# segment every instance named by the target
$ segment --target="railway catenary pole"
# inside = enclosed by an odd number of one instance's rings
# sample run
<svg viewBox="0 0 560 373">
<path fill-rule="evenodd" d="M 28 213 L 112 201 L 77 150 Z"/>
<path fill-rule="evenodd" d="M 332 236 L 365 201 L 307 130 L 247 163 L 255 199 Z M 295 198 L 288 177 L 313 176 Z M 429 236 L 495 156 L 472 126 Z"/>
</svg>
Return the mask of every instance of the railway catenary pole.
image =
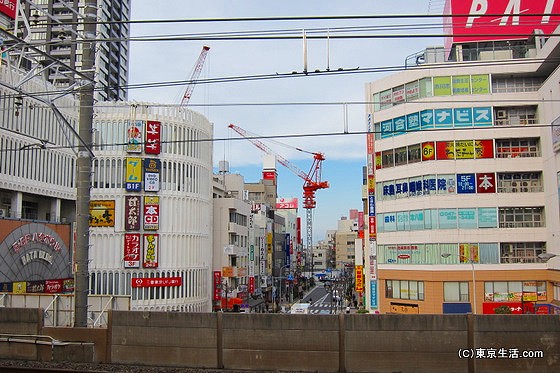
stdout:
<svg viewBox="0 0 560 373">
<path fill-rule="evenodd" d="M 80 110 L 79 115 L 79 135 L 84 142 L 78 147 L 77 172 L 76 237 L 75 275 L 74 320 L 74 327 L 87 327 L 87 319 L 89 284 L 89 246 L 90 242 L 89 231 L 89 213 L 91 178 L 93 155 L 92 150 L 93 101 L 94 85 L 95 38 L 97 15 L 97 0 L 87 0 L 85 5 L 83 18 L 84 38 L 82 48 L 82 72 L 91 79 L 79 89 Z"/>
</svg>

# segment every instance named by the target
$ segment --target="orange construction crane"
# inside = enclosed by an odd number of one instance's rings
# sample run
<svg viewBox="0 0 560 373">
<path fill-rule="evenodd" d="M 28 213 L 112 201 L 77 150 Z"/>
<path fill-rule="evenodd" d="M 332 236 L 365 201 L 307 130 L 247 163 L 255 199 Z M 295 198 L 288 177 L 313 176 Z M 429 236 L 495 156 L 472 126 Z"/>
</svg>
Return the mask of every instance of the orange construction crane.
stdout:
<svg viewBox="0 0 560 373">
<path fill-rule="evenodd" d="M 203 67 L 206 57 L 210 47 L 204 45 L 197 61 L 195 65 L 187 86 L 182 98 L 181 103 L 181 107 L 187 106 L 190 99 L 193 91 Z"/>
<path fill-rule="evenodd" d="M 329 182 L 321 180 L 322 163 L 325 159 L 324 155 L 320 153 L 306 151 L 299 148 L 294 149 L 313 155 L 313 163 L 309 172 L 306 173 L 291 163 L 286 159 L 272 150 L 256 138 L 261 137 L 251 133 L 231 123 L 228 127 L 232 129 L 243 137 L 250 141 L 257 147 L 268 154 L 274 155 L 279 162 L 295 174 L 304 180 L 303 191 L 303 206 L 307 211 L 307 247 L 308 253 L 312 253 L 312 209 L 316 207 L 315 192 L 320 189 L 324 189 L 329 188 Z"/>
</svg>

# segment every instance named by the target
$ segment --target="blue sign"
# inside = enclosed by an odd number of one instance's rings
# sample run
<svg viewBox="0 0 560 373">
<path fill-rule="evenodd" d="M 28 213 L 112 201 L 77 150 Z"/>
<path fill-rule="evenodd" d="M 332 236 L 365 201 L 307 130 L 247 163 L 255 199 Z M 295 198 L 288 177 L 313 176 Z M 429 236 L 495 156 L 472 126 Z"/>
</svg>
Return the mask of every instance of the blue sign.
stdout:
<svg viewBox="0 0 560 373">
<path fill-rule="evenodd" d="M 445 128 L 454 126 L 453 125 L 453 114 L 452 109 L 446 109 L 436 109 L 434 110 L 435 122 L 436 127 L 445 127 Z"/>
<path fill-rule="evenodd" d="M 460 194 L 474 194 L 476 191 L 476 178 L 474 173 L 472 174 L 457 174 L 457 193 Z"/>
<path fill-rule="evenodd" d="M 434 126 L 434 114 L 433 110 L 424 110 L 420 112 L 420 119 L 421 129 L 433 128 Z"/>
<path fill-rule="evenodd" d="M 370 280 L 370 294 L 371 292 L 370 299 L 370 307 L 376 309 L 378 308 L 378 302 L 377 285 L 377 281 L 375 280 Z"/>
<path fill-rule="evenodd" d="M 398 117 L 393 120 L 395 135 L 404 134 L 406 130 L 406 117 L 404 116 L 400 117 Z"/>
<path fill-rule="evenodd" d="M 407 115 L 406 120 L 407 118 L 407 131 L 416 131 L 420 129 L 420 117 L 418 112 Z"/>
<path fill-rule="evenodd" d="M 492 108 L 490 107 L 479 107 L 477 108 L 473 108 L 473 117 L 474 125 L 477 126 L 491 126 L 492 124 Z"/>
<path fill-rule="evenodd" d="M 469 127 L 473 125 L 472 109 L 470 108 L 456 108 L 453 110 L 454 118 L 454 125 L 457 127 Z"/>
<path fill-rule="evenodd" d="M 391 120 L 387 120 L 389 121 L 385 121 L 381 122 L 381 137 L 384 138 L 391 137 L 393 134 L 393 121 Z"/>
</svg>

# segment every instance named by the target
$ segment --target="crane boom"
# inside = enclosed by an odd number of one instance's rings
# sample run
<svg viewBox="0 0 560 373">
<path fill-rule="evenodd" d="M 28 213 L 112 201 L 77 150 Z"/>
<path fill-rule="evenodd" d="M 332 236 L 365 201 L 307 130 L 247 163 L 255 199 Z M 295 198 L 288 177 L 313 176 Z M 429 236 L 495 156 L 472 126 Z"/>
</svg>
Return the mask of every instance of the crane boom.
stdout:
<svg viewBox="0 0 560 373">
<path fill-rule="evenodd" d="M 298 148 L 296 150 L 312 154 L 314 159 L 313 163 L 309 172 L 305 173 L 286 159 L 272 150 L 263 143 L 257 139 L 258 135 L 252 134 L 233 124 L 227 126 L 251 142 L 257 147 L 268 154 L 274 155 L 279 162 L 295 174 L 304 180 L 303 191 L 303 206 L 306 210 L 307 252 L 311 258 L 311 270 L 313 273 L 312 217 L 312 210 L 316 207 L 315 194 L 316 190 L 329 188 L 328 181 L 321 181 L 321 167 L 322 161 L 326 159 L 322 153 L 309 152 Z M 305 259 L 305 267 L 309 259 Z"/>
<path fill-rule="evenodd" d="M 192 95 L 192 93 L 202 70 L 206 57 L 210 47 L 206 46 L 203 46 L 202 50 L 196 63 L 181 101 L 181 106 L 186 106 L 188 103 Z"/>
<path fill-rule="evenodd" d="M 329 187 L 328 181 L 321 181 L 321 162 L 326 159 L 322 153 L 310 152 L 297 148 L 296 149 L 300 151 L 309 153 L 313 155 L 314 160 L 312 165 L 310 171 L 306 173 L 267 146 L 261 141 L 257 139 L 258 135 L 253 134 L 231 123 L 228 127 L 232 129 L 255 145 L 257 147 L 268 154 L 274 155 L 280 163 L 299 177 L 304 180 L 303 191 L 303 207 L 307 209 L 311 209 L 316 207 L 315 192 L 320 189 L 325 189 Z"/>
</svg>

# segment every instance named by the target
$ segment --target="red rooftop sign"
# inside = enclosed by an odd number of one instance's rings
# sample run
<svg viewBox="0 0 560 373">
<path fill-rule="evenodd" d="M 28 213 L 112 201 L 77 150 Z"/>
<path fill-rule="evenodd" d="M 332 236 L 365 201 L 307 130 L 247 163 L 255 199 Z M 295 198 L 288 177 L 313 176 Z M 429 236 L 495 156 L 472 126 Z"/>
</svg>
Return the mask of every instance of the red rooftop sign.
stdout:
<svg viewBox="0 0 560 373">
<path fill-rule="evenodd" d="M 12 19 L 16 19 L 16 12 L 17 0 L 0 0 L 0 13 L 2 13 L 6 15 Z"/>
<path fill-rule="evenodd" d="M 542 30 L 544 34 L 552 34 L 560 22 L 560 0 L 446 0 L 444 11 L 446 34 L 450 35 L 446 38 L 445 47 L 449 48 L 452 43 L 460 43 L 482 41 L 526 39 L 536 30 Z M 451 17 L 447 15 L 462 15 L 455 17 Z"/>
</svg>

